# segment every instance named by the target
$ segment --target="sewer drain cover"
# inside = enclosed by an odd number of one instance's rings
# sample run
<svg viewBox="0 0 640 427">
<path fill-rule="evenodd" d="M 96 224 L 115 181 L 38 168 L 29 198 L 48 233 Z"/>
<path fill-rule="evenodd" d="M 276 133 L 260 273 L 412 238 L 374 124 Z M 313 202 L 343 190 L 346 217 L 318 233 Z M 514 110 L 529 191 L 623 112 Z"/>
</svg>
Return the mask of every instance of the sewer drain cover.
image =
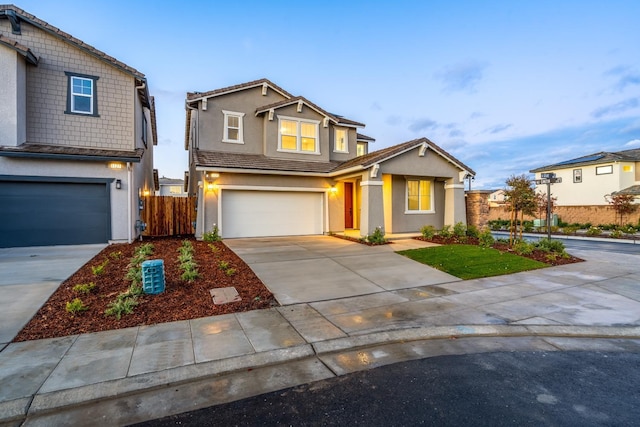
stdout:
<svg viewBox="0 0 640 427">
<path fill-rule="evenodd" d="M 219 305 L 232 302 L 237 302 L 242 300 L 238 293 L 235 287 L 226 287 L 222 288 L 211 289 L 210 293 L 213 299 L 214 304 Z"/>
</svg>

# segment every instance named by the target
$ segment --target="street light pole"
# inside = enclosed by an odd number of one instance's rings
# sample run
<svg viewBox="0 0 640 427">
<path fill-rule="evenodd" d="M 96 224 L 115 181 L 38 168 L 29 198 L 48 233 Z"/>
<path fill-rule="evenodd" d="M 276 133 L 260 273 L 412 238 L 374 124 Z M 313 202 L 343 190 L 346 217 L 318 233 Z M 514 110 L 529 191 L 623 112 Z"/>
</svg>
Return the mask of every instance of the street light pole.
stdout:
<svg viewBox="0 0 640 427">
<path fill-rule="evenodd" d="M 541 173 L 541 179 L 534 180 L 536 184 L 546 184 L 547 188 L 547 217 L 546 219 L 548 240 L 552 239 L 551 238 L 551 203 L 550 188 L 551 184 L 558 183 L 562 183 L 562 178 L 556 177 L 556 173 Z"/>
</svg>

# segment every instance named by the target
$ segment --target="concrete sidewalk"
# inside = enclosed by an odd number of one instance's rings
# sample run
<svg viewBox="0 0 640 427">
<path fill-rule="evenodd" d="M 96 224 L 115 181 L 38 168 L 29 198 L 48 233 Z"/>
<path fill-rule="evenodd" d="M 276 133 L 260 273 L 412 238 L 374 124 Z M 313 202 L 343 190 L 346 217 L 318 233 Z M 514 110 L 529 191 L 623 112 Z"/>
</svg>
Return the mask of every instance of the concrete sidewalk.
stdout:
<svg viewBox="0 0 640 427">
<path fill-rule="evenodd" d="M 493 278 L 451 282 L 389 290 L 365 295 L 289 305 L 271 309 L 83 335 L 10 344 L 0 354 L 0 423 L 35 425 L 85 424 L 120 425 L 147 420 L 391 363 L 439 355 L 489 351 L 502 351 L 599 349 L 605 351 L 640 351 L 640 266 L 635 255 L 618 255 L 612 260 L 602 253 L 573 253 L 582 258 L 589 256 L 588 262 Z M 363 246 L 347 242 L 343 251 L 359 251 Z"/>
</svg>

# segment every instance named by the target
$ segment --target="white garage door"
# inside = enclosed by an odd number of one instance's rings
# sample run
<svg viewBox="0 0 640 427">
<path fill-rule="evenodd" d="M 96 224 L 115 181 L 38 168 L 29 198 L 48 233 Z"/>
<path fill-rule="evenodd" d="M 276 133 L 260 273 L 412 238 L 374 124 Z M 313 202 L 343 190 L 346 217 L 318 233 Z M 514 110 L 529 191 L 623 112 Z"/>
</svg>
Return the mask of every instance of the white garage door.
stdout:
<svg viewBox="0 0 640 427">
<path fill-rule="evenodd" d="M 221 226 L 222 236 L 227 238 L 242 237 L 277 236 L 323 234 L 323 193 L 305 192 L 266 191 L 222 190 L 221 202 L 222 206 Z"/>
</svg>

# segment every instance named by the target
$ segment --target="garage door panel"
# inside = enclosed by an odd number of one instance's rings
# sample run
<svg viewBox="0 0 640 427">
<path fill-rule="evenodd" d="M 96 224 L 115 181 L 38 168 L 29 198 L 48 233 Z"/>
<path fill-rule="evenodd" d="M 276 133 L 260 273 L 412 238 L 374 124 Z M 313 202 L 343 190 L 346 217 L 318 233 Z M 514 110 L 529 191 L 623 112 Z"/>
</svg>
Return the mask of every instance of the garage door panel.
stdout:
<svg viewBox="0 0 640 427">
<path fill-rule="evenodd" d="M 323 234 L 323 194 L 311 192 L 258 191 L 222 190 L 222 236 L 227 237 L 249 237 Z"/>
<path fill-rule="evenodd" d="M 106 183 L 21 182 L 0 182 L 0 198 L 3 202 L 0 206 L 0 247 L 62 245 L 107 242 L 110 237 L 110 205 Z"/>
</svg>

